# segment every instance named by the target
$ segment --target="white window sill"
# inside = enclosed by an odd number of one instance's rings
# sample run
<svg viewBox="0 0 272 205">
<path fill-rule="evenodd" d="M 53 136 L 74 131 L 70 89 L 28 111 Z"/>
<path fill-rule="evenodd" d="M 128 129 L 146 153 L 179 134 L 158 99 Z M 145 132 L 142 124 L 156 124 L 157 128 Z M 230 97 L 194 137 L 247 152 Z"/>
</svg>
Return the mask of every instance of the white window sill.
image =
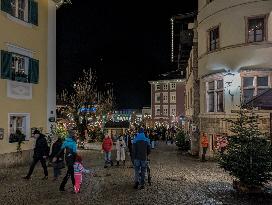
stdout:
<svg viewBox="0 0 272 205">
<path fill-rule="evenodd" d="M 7 14 L 7 18 L 10 19 L 10 20 L 15 22 L 19 24 L 29 28 L 33 28 L 33 25 L 29 23 L 19 19 L 20 18 L 17 18 L 9 14 Z"/>
</svg>

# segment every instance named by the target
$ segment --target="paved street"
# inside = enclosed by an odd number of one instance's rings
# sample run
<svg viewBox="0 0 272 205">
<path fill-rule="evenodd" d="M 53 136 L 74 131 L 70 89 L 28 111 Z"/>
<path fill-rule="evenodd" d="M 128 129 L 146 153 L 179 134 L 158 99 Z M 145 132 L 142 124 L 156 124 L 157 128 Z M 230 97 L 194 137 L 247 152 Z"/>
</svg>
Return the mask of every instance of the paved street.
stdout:
<svg viewBox="0 0 272 205">
<path fill-rule="evenodd" d="M 54 205 L 69 204 L 101 204 L 105 205 L 110 204 L 177 204 L 240 204 L 272 204 L 272 198 L 269 194 L 257 196 L 249 196 L 235 194 L 231 185 L 232 180 L 228 175 L 218 168 L 216 163 L 212 162 L 201 163 L 198 159 L 183 155 L 178 151 L 174 145 L 169 146 L 161 144 L 152 152 L 151 159 L 152 185 L 148 186 L 143 190 L 135 190 L 132 188 L 133 184 L 133 169 L 129 168 L 129 165 L 104 169 L 103 164 L 102 153 L 95 151 L 81 151 L 83 158 L 86 167 L 91 167 L 96 170 L 97 176 L 93 177 L 85 175 L 81 193 L 77 194 L 72 194 L 72 188 L 70 180 L 64 193 L 60 193 L 58 189 L 60 181 L 52 182 L 52 168 L 49 168 L 51 176 L 49 180 L 45 181 L 41 180 L 42 176 L 42 170 L 40 166 L 37 166 L 30 181 L 25 181 L 20 178 L 28 172 L 28 167 L 23 167 L 0 170 L 0 204 L 50 204 Z"/>
</svg>

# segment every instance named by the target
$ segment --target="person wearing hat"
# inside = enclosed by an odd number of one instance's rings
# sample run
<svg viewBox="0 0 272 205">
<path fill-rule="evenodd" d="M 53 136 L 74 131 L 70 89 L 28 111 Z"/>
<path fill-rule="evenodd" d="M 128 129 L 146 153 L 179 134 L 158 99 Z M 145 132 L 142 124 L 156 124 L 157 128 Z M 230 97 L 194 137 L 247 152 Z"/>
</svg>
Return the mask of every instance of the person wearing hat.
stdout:
<svg viewBox="0 0 272 205">
<path fill-rule="evenodd" d="M 132 145 L 132 152 L 134 161 L 135 179 L 134 189 L 138 189 L 139 183 L 142 190 L 144 188 L 145 180 L 145 176 L 147 165 L 147 158 L 151 151 L 150 140 L 145 136 L 143 128 L 140 128 L 139 132 L 134 139 Z"/>
<path fill-rule="evenodd" d="M 34 150 L 33 160 L 28 173 L 27 176 L 23 177 L 23 178 L 28 180 L 30 179 L 36 164 L 37 164 L 38 161 L 40 161 L 44 171 L 44 177 L 41 179 L 48 179 L 48 172 L 46 164 L 46 159 L 49 155 L 50 148 L 49 147 L 46 140 L 45 135 L 41 134 L 39 130 L 35 130 L 33 133 L 36 140 L 36 142 Z"/>
</svg>

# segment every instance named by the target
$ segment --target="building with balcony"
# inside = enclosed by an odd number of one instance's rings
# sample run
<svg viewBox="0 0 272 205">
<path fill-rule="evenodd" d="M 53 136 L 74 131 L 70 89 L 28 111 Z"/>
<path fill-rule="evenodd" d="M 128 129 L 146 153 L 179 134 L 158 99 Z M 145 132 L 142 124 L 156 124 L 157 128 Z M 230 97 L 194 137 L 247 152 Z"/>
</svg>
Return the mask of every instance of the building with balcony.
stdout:
<svg viewBox="0 0 272 205">
<path fill-rule="evenodd" d="M 1 69 L 0 88 L 0 108 L 1 112 L 0 121 L 0 151 L 1 159 L 0 166 L 22 163 L 30 158 L 33 147 L 34 140 L 31 136 L 34 129 L 37 128 L 41 129 L 44 133 L 49 132 L 51 125 L 55 119 L 56 105 L 56 5 L 54 1 L 50 0 L 2 0 L 1 3 L 0 19 L 1 29 L 0 41 L 1 59 L 0 65 Z M 15 132 L 19 132 L 23 134 L 22 155 L 16 155 L 18 137 Z"/>
<path fill-rule="evenodd" d="M 240 109 L 236 107 L 245 104 L 264 92 L 272 86 L 272 60 L 271 56 L 272 50 L 272 0 L 231 0 L 227 1 L 215 0 L 211 1 L 203 0 L 198 0 L 198 14 L 197 18 L 198 24 L 198 76 L 200 80 L 200 132 L 208 134 L 210 145 L 208 152 L 211 156 L 215 149 L 216 138 L 221 135 L 228 134 L 229 126 L 224 118 L 236 118 L 235 110 Z M 265 132 L 269 130 L 269 113 L 261 113 L 262 128 Z"/>
<path fill-rule="evenodd" d="M 171 73 L 164 76 L 163 75 L 157 80 L 153 81 L 149 81 L 151 88 L 151 117 L 153 121 L 153 125 L 157 125 L 172 126 L 177 125 L 180 121 L 180 117 L 183 117 L 185 114 L 184 106 L 185 80 L 181 78 L 180 73 L 178 74 Z"/>
</svg>

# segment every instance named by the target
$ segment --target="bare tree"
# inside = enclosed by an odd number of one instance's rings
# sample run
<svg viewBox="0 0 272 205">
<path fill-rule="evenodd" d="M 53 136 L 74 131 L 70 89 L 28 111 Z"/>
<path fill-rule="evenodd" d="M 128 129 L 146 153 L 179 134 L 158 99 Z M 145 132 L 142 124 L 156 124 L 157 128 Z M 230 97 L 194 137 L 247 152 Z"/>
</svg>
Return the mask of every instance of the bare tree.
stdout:
<svg viewBox="0 0 272 205">
<path fill-rule="evenodd" d="M 61 103 L 67 105 L 65 111 L 64 115 L 66 119 L 72 121 L 77 130 L 81 133 L 88 129 L 88 124 L 96 122 L 102 123 L 103 119 L 103 115 L 107 113 L 112 110 L 113 104 L 113 96 L 112 89 L 108 87 L 104 89 L 98 88 L 97 83 L 97 78 L 95 73 L 91 69 L 87 71 L 85 69 L 82 75 L 73 83 L 73 87 L 71 93 L 65 90 L 60 94 L 59 99 Z"/>
</svg>

